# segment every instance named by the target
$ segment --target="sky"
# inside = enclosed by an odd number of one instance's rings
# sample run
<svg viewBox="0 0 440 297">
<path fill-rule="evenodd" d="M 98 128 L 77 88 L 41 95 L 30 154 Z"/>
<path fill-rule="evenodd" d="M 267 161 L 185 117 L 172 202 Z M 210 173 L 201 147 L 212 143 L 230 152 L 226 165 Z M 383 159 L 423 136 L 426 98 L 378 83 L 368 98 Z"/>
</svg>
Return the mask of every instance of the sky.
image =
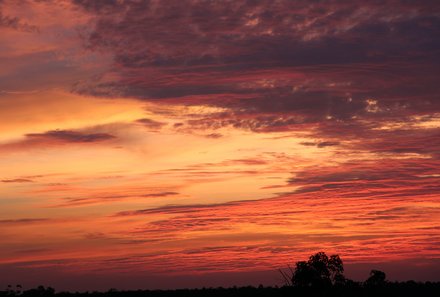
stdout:
<svg viewBox="0 0 440 297">
<path fill-rule="evenodd" d="M 391 280 L 440 281 L 440 38 L 440 3 L 436 1 L 387 1 L 188 0 L 170 1 L 112 0 L 0 0 L 0 286 L 22 284 L 26 288 L 42 284 L 61 290 L 90 290 L 250 285 L 282 285 L 282 279 L 277 270 L 320 251 L 341 256 L 346 268 L 346 276 L 364 281 L 371 269 L 383 269 Z"/>
</svg>

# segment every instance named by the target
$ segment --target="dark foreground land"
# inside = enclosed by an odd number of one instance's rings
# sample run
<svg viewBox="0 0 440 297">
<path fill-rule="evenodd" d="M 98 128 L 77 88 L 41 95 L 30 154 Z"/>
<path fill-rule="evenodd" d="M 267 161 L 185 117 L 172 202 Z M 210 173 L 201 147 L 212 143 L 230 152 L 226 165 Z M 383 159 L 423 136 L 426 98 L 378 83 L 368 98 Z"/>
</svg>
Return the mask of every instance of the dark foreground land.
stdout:
<svg viewBox="0 0 440 297">
<path fill-rule="evenodd" d="M 413 297 L 440 297 L 440 282 L 417 282 L 413 281 L 399 282 L 391 282 L 386 279 L 386 274 L 379 270 L 371 270 L 369 278 L 363 282 L 354 281 L 345 277 L 343 263 L 338 255 L 327 256 L 323 251 L 310 256 L 308 260 L 296 262 L 295 268 L 288 266 L 287 270 L 278 270 L 286 283 L 284 287 L 262 287 L 205 288 L 199 289 L 162 290 L 154 290 L 120 291 L 113 289 L 106 292 L 60 292 L 56 293 L 54 289 L 41 286 L 35 289 L 25 290 L 19 285 L 14 287 L 10 285 L 5 291 L 0 291 L 0 297 L 32 297 L 36 296 L 43 297 L 249 297 L 348 297 Z"/>
<path fill-rule="evenodd" d="M 173 290 L 150 290 L 120 291 L 113 289 L 106 292 L 83 292 L 79 293 L 65 292 L 56 292 L 51 288 L 38 287 L 38 288 L 19 292 L 5 291 L 0 292 L 0 296 L 6 296 L 10 297 L 15 296 L 29 297 L 33 296 L 48 297 L 246 297 L 250 296 L 255 297 L 292 297 L 296 296 L 300 297 L 317 296 L 315 297 L 334 296 L 351 296 L 355 297 L 372 296 L 403 297 L 407 296 L 426 297 L 440 297 L 440 282 L 433 282 L 419 283 L 410 281 L 408 282 L 391 282 L 379 287 L 366 287 L 361 283 L 354 283 L 349 286 L 337 287 L 332 287 L 324 289 L 308 288 L 297 288 L 289 286 L 279 287 L 244 287 L 222 288 L 187 289 Z"/>
</svg>

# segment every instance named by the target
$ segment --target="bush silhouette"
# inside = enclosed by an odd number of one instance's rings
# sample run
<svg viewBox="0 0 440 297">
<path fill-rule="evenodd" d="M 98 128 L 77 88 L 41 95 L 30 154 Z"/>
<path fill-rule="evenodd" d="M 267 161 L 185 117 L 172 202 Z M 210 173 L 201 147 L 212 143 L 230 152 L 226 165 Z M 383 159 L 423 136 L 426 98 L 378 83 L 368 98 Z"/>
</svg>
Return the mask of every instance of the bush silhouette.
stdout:
<svg viewBox="0 0 440 297">
<path fill-rule="evenodd" d="M 365 285 L 368 287 L 375 287 L 384 286 L 386 283 L 386 275 L 384 272 L 377 270 L 371 270 L 369 278 L 365 281 Z"/>
</svg>

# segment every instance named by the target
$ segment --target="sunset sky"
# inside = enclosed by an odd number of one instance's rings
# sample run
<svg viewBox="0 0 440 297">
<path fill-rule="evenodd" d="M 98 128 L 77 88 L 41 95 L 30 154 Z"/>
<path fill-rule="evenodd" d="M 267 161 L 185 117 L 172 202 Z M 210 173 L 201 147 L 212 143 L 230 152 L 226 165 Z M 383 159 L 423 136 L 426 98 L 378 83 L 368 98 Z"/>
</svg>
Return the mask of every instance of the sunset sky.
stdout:
<svg viewBox="0 0 440 297">
<path fill-rule="evenodd" d="M 116 288 L 171 288 L 246 285 L 282 285 L 282 280 L 276 270 L 319 251 L 339 254 L 344 261 L 347 276 L 363 281 L 371 269 L 383 269 L 391 280 L 440 280 L 440 1 L 388 1 L 186 0 L 171 1 L 111 0 L 0 0 L 0 289 L 17 282 L 29 287 L 41 284 L 69 290 L 88 290 Z"/>
</svg>

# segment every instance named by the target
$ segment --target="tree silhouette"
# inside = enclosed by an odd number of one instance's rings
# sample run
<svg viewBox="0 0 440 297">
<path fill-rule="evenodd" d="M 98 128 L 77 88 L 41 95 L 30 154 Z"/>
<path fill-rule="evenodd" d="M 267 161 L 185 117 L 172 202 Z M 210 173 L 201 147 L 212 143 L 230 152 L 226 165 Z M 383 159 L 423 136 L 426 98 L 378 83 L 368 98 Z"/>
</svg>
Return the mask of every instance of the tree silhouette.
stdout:
<svg viewBox="0 0 440 297">
<path fill-rule="evenodd" d="M 370 287 L 374 287 L 383 286 L 386 284 L 386 275 L 384 272 L 377 270 L 371 270 L 369 278 L 365 281 L 365 285 Z"/>
<path fill-rule="evenodd" d="M 50 297 L 54 295 L 55 295 L 55 290 L 51 287 L 45 287 L 40 285 L 36 288 L 28 290 L 23 292 L 22 296 L 25 297 L 31 296 L 46 297 Z"/>
<path fill-rule="evenodd" d="M 294 272 L 291 278 L 291 285 L 298 287 L 309 287 L 324 288 L 345 283 L 345 278 L 343 274 L 344 270 L 342 261 L 338 255 L 333 255 L 329 257 L 323 252 L 319 252 L 310 256 L 308 261 L 300 261 L 296 263 Z"/>
<path fill-rule="evenodd" d="M 15 289 L 12 285 L 8 285 L 6 290 L 6 294 L 10 296 L 17 296 L 22 294 L 22 286 L 19 284 L 18 283 L 15 287 Z"/>
</svg>

